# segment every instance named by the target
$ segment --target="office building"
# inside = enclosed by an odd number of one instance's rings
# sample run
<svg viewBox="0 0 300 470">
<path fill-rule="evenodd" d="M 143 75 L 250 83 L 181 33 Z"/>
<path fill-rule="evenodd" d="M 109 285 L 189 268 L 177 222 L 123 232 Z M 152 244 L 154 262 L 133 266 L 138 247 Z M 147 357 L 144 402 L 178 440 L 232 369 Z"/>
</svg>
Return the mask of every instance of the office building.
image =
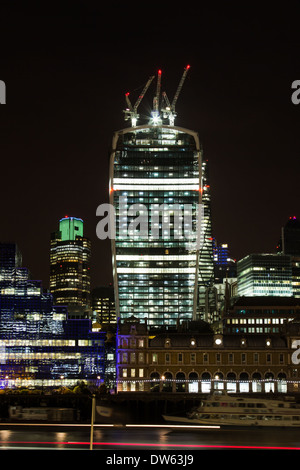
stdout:
<svg viewBox="0 0 300 470">
<path fill-rule="evenodd" d="M 293 296 L 292 275 L 291 258 L 289 255 L 273 254 L 251 254 L 237 262 L 238 286 L 238 295 L 250 297 L 253 296 Z"/>
<path fill-rule="evenodd" d="M 282 296 L 278 297 L 274 296 L 255 296 L 251 297 L 238 297 L 232 300 L 230 307 L 226 311 L 223 316 L 223 333 L 238 334 L 281 334 L 285 332 L 288 324 L 294 321 L 299 321 L 300 317 L 300 300 L 293 297 L 288 297 Z"/>
<path fill-rule="evenodd" d="M 231 257 L 229 250 L 228 243 L 218 243 L 216 239 L 214 239 L 213 242 L 214 271 L 215 283 L 222 283 L 226 279 L 237 278 L 237 273 L 236 260 Z"/>
<path fill-rule="evenodd" d="M 114 292 L 113 286 L 102 286 L 94 288 L 91 293 L 91 308 L 93 312 L 93 319 L 101 324 L 117 324 L 116 314 Z"/>
<path fill-rule="evenodd" d="M 84 308 L 90 304 L 90 267 L 91 245 L 90 240 L 83 235 L 83 223 L 82 219 L 67 216 L 59 221 L 59 230 L 51 234 L 50 261 L 50 291 L 53 296 L 55 305 L 65 305 Z"/>
<path fill-rule="evenodd" d="M 300 220 L 295 216 L 291 216 L 281 231 L 281 237 L 279 243 L 277 247 L 278 251 L 279 252 L 293 256 L 298 257 L 300 256 Z"/>
<path fill-rule="evenodd" d="M 7 387 L 43 387 L 74 386 L 78 380 L 85 380 L 95 382 L 97 376 L 104 377 L 105 369 L 105 360 L 104 349 L 105 333 L 98 331 L 93 331 L 91 320 L 69 320 L 67 307 L 63 305 L 57 306 L 53 305 L 52 295 L 44 291 L 41 281 L 31 280 L 27 268 L 20 267 L 20 256 L 16 256 L 17 251 L 10 245 L 0 244 L 1 255 L 0 264 L 0 381 L 0 388 Z M 7 270 L 8 265 L 10 270 L 10 277 Z"/>
<path fill-rule="evenodd" d="M 277 248 L 278 253 L 280 253 L 291 256 L 292 272 L 292 278 L 293 294 L 296 298 L 300 298 L 300 222 L 298 218 L 294 216 L 289 218 L 289 219 L 285 225 L 282 229 L 281 233 L 281 237 L 279 242 Z"/>
<path fill-rule="evenodd" d="M 116 236 L 112 240 L 113 273 L 117 315 L 124 319 L 133 315 L 138 318 L 147 318 L 150 325 L 157 326 L 165 324 L 175 325 L 179 322 L 196 317 L 204 311 L 204 300 L 201 288 L 205 289 L 210 286 L 213 279 L 213 267 L 209 187 L 206 180 L 206 163 L 203 159 L 197 132 L 174 126 L 174 106 L 166 106 L 160 93 L 161 71 L 158 72 L 156 92 L 153 102 L 153 110 L 146 123 L 138 125 L 137 105 L 132 106 L 126 94 L 128 104 L 127 115 L 131 120 L 131 126 L 115 133 L 113 138 L 110 162 L 110 203 L 115 207 L 116 221 Z M 197 223 L 199 214 L 201 237 L 198 239 Z M 144 90 L 138 100 L 144 95 Z M 183 78 L 188 70 L 187 66 Z"/>
</svg>

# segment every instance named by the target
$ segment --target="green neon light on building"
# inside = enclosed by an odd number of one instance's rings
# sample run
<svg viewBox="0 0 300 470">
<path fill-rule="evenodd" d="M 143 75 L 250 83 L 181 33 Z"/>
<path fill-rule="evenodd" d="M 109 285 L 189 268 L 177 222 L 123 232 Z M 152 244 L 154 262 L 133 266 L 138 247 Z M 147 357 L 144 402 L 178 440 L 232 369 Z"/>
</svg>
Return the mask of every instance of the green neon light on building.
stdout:
<svg viewBox="0 0 300 470">
<path fill-rule="evenodd" d="M 75 217 L 66 217 L 62 219 L 61 218 L 59 225 L 59 230 L 61 233 L 61 239 L 62 241 L 71 240 L 75 240 L 76 236 L 84 237 L 83 236 L 83 220 Z"/>
</svg>

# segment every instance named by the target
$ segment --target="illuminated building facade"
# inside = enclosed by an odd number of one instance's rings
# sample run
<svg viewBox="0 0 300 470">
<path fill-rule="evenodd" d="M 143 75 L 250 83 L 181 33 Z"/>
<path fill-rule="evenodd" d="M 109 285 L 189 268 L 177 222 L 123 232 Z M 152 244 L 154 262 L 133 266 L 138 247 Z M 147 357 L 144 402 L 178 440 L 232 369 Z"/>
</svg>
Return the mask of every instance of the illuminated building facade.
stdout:
<svg viewBox="0 0 300 470">
<path fill-rule="evenodd" d="M 63 385 L 68 386 L 75 385 L 78 380 L 96 380 L 97 376 L 104 376 L 105 366 L 104 347 L 105 333 L 92 331 L 91 320 L 69 320 L 66 306 L 54 306 L 51 294 L 44 291 L 40 281 L 31 280 L 27 268 L 20 267 L 19 258 L 11 245 L 1 244 L 0 249 L 1 256 L 0 264 L 0 387 L 55 387 Z"/>
<path fill-rule="evenodd" d="M 83 223 L 82 219 L 67 216 L 59 221 L 59 230 L 51 234 L 50 261 L 50 290 L 54 299 L 54 303 L 59 305 L 80 306 L 84 307 L 90 304 L 90 267 L 91 245 L 90 240 L 83 236 Z"/>
<path fill-rule="evenodd" d="M 93 313 L 93 317 L 95 321 L 101 324 L 116 324 L 117 321 L 116 316 L 114 290 L 112 286 L 99 286 L 101 287 L 94 288 L 91 293 L 91 306 Z"/>
<path fill-rule="evenodd" d="M 292 296 L 293 294 L 292 278 L 291 257 L 287 255 L 275 254 L 251 254 L 237 262 L 238 286 L 238 295 L 241 296 Z"/>
<path fill-rule="evenodd" d="M 160 89 L 161 71 L 158 72 L 156 92 L 153 103 L 153 111 L 146 125 L 137 125 L 137 105 L 144 94 L 144 89 L 134 107 L 125 94 L 129 108 L 124 113 L 131 117 L 131 127 L 119 131 L 114 134 L 110 162 L 110 203 L 115 207 L 116 225 L 115 237 L 112 240 L 113 273 L 117 316 L 124 320 L 132 315 L 140 319 L 147 318 L 149 325 L 158 326 L 165 324 L 174 325 L 184 320 L 195 318 L 205 311 L 200 309 L 205 301 L 203 294 L 213 280 L 213 262 L 211 228 L 209 186 L 206 181 L 207 171 L 207 162 L 203 160 L 197 132 L 174 126 L 174 104 L 176 100 L 189 66 L 185 70 L 172 104 L 164 107 L 168 101 L 164 93 L 161 100 Z M 147 82 L 147 88 L 154 77 Z"/>
<path fill-rule="evenodd" d="M 289 218 L 289 219 L 283 228 L 282 228 L 280 241 L 277 247 L 278 252 L 287 255 L 291 255 L 292 269 L 292 276 L 293 294 L 295 298 L 300 298 L 300 222 L 295 215 Z"/>
<path fill-rule="evenodd" d="M 236 264 L 236 260 L 232 259 L 229 252 L 229 248 L 227 243 L 218 244 L 214 238 L 213 245 L 214 269 L 215 283 L 222 283 L 224 279 L 229 278 L 229 279 L 237 277 Z"/>
<path fill-rule="evenodd" d="M 197 263 L 197 253 L 189 248 L 189 241 L 179 237 L 175 224 L 171 222 L 169 231 L 163 227 L 163 216 L 155 220 L 153 206 L 167 205 L 171 211 L 176 205 L 181 208 L 186 204 L 191 204 L 194 217 L 201 187 L 200 152 L 198 139 L 195 133 L 178 128 L 171 128 L 167 126 L 142 126 L 134 128 L 129 128 L 119 132 L 115 135 L 111 160 L 110 187 L 110 200 L 116 211 L 116 238 L 112 241 L 114 284 L 117 310 L 121 318 L 127 318 L 133 314 L 139 318 L 147 317 L 151 325 L 174 324 L 179 320 L 192 318 L 193 314 Z M 135 218 L 129 216 L 130 206 L 138 209 L 138 204 L 142 204 L 147 210 L 148 219 L 146 224 L 152 228 L 145 237 L 140 236 L 138 231 L 129 233 L 128 226 Z M 121 210 L 121 197 L 126 203 L 125 211 L 128 215 L 127 221 Z M 153 235 L 155 228 L 159 231 L 158 236 Z"/>
<path fill-rule="evenodd" d="M 235 299 L 230 307 L 223 316 L 223 329 L 224 333 L 245 334 L 280 334 L 285 333 L 287 324 L 289 324 L 294 320 L 299 322 L 300 316 L 300 307 L 298 299 L 293 297 L 257 296 L 251 297 L 239 297 Z"/>
<path fill-rule="evenodd" d="M 284 335 L 273 335 L 267 334 L 255 335 L 217 334 L 198 322 L 193 322 L 189 325 L 182 325 L 177 329 L 166 329 L 159 331 L 154 331 L 144 322 L 142 323 L 133 318 L 125 321 L 119 325 L 118 343 L 117 392 L 124 392 L 210 393 L 214 390 L 224 390 L 230 393 L 275 393 L 299 392 L 300 379 L 299 370 L 291 361 L 291 356 L 294 351 L 292 343 L 299 338 L 299 324 L 295 331 L 288 332 Z"/>
</svg>

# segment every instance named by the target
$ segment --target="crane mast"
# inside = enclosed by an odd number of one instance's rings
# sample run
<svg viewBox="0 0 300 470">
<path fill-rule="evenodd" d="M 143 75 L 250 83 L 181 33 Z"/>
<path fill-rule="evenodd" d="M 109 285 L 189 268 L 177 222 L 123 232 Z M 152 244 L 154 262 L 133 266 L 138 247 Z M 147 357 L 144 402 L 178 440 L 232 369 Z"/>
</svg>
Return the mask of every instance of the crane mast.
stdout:
<svg viewBox="0 0 300 470">
<path fill-rule="evenodd" d="M 187 65 L 184 70 L 183 74 L 180 81 L 173 99 L 171 106 L 171 110 L 174 114 L 175 112 L 175 106 L 177 101 L 183 85 L 186 78 L 188 72 L 190 68 L 190 65 Z"/>
<path fill-rule="evenodd" d="M 160 110 L 163 114 L 163 117 L 169 120 L 169 125 L 173 126 L 176 116 L 175 107 L 182 88 L 188 72 L 190 68 L 188 64 L 185 68 L 177 88 L 173 99 L 171 105 L 166 93 L 167 92 L 162 92 L 161 109 L 160 108 L 161 80 L 162 71 L 158 70 L 156 89 L 156 92 L 153 100 L 152 123 L 153 125 L 157 125 L 161 121 L 160 114 Z M 154 75 L 149 78 L 144 87 L 136 102 L 133 106 L 129 98 L 129 93 L 125 93 L 125 98 L 127 105 L 127 109 L 124 111 L 125 115 L 125 120 L 131 119 L 131 123 L 132 127 L 136 126 L 139 116 L 137 112 L 139 106 L 144 96 L 152 82 L 155 77 Z"/>
<path fill-rule="evenodd" d="M 154 75 L 148 78 L 148 80 L 137 100 L 133 107 L 129 97 L 129 93 L 128 91 L 125 95 L 125 99 L 128 107 L 124 112 L 125 112 L 125 120 L 130 119 L 131 119 L 132 128 L 133 127 L 135 127 L 139 116 L 137 112 L 138 107 L 140 104 L 142 100 L 150 85 L 154 78 Z"/>
<path fill-rule="evenodd" d="M 161 70 L 159 70 L 158 73 L 157 83 L 156 90 L 156 95 L 155 95 L 153 104 L 154 112 L 155 112 L 157 116 L 159 112 L 159 101 L 160 97 L 161 81 Z"/>
</svg>

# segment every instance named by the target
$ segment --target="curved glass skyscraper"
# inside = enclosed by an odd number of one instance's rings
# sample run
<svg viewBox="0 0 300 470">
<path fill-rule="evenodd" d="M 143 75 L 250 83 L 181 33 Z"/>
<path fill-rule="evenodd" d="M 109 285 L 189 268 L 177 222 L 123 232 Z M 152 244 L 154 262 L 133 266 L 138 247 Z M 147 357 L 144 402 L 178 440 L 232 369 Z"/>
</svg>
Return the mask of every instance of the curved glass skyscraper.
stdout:
<svg viewBox="0 0 300 470">
<path fill-rule="evenodd" d="M 179 321 L 196 319 L 199 306 L 199 284 L 211 283 L 213 276 L 213 262 L 210 217 L 202 203 L 208 188 L 205 182 L 205 174 L 201 172 L 205 164 L 202 159 L 198 134 L 193 131 L 165 123 L 162 113 L 154 111 L 158 101 L 157 94 L 149 124 L 136 127 L 136 114 L 132 120 L 132 126 L 114 133 L 110 163 L 110 203 L 114 206 L 116 231 L 112 241 L 113 273 L 117 316 L 123 319 L 133 316 L 142 319 L 147 318 L 148 324 L 155 326 L 166 325 L 176 325 Z M 207 240 L 210 247 L 207 251 Z"/>
</svg>

